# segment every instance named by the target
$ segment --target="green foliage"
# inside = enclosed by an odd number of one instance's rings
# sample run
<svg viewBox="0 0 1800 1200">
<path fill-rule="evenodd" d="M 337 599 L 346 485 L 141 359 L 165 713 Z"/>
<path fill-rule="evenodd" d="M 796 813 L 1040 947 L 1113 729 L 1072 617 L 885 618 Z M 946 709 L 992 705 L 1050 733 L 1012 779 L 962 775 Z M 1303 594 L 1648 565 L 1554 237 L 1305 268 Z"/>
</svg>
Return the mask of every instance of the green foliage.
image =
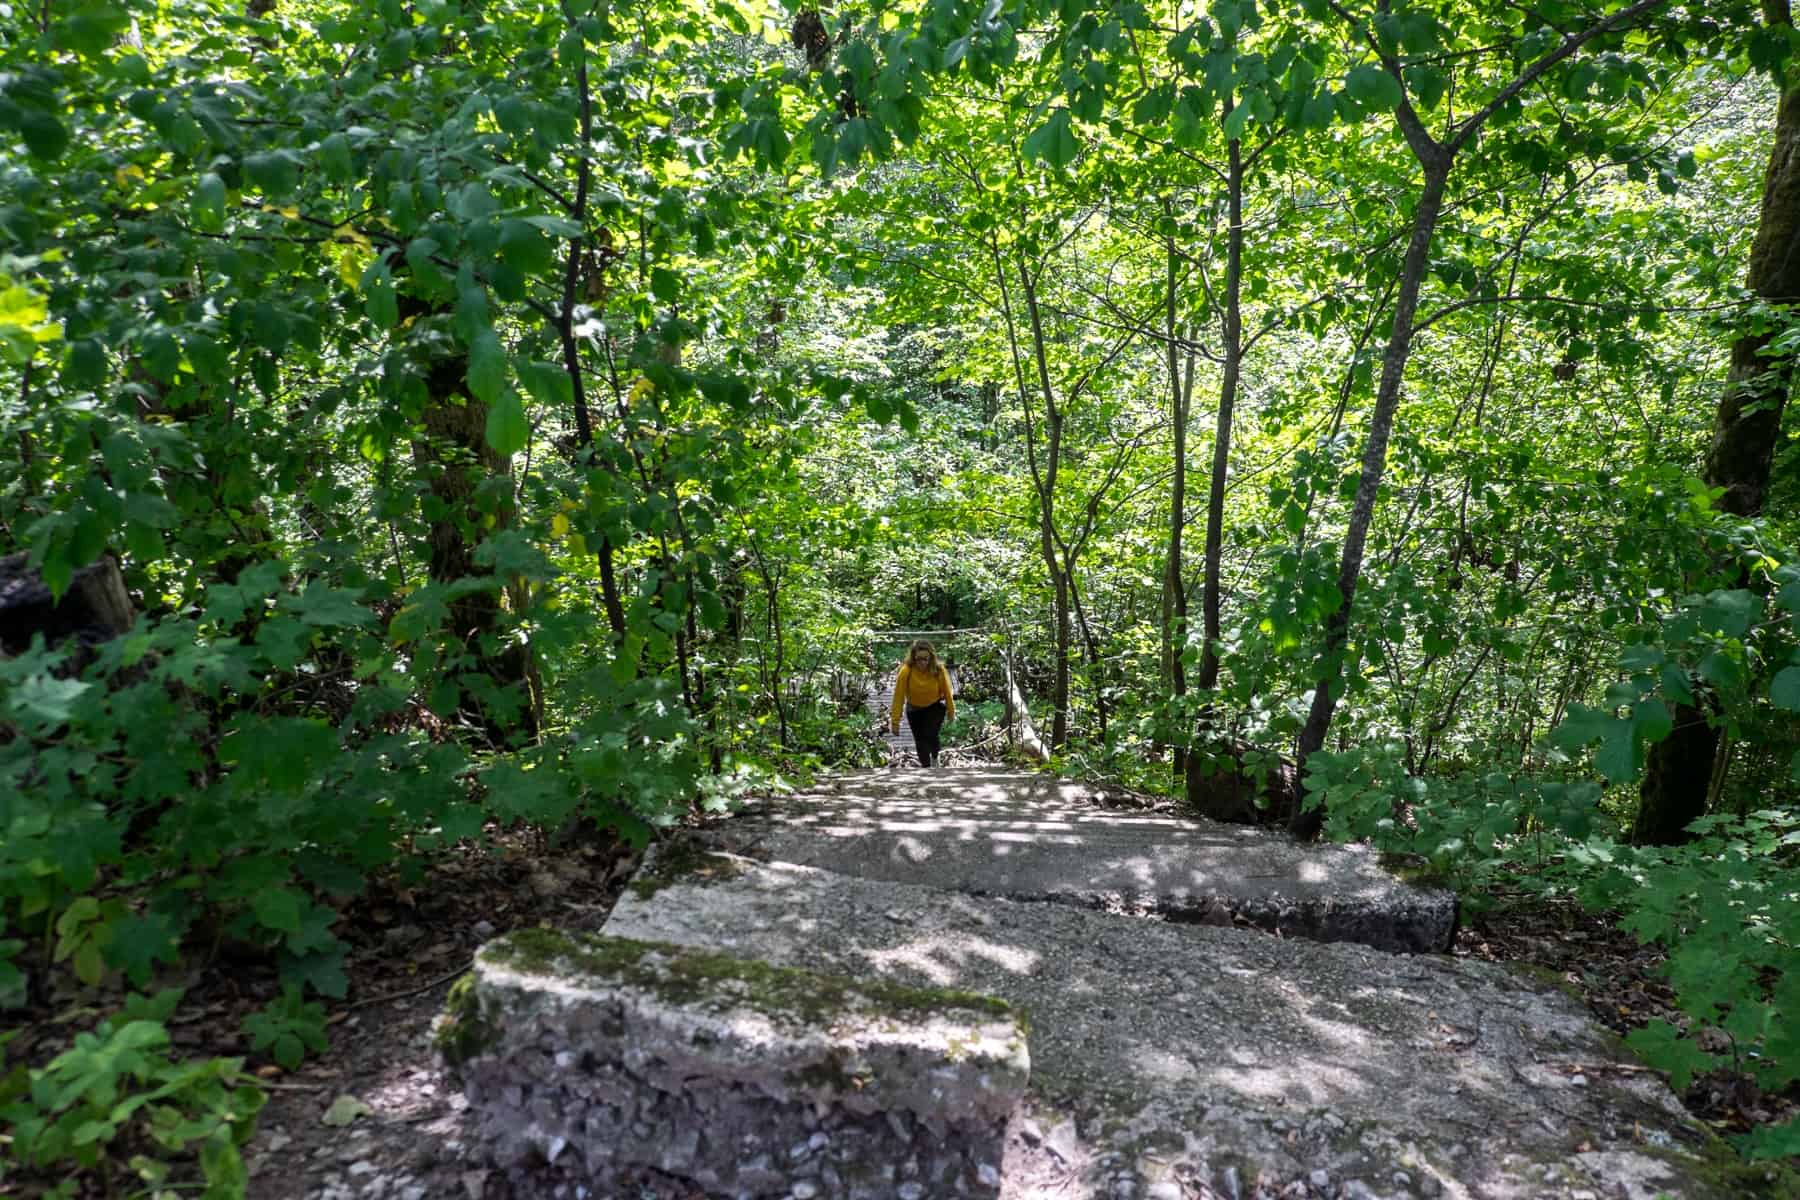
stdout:
<svg viewBox="0 0 1800 1200">
<path fill-rule="evenodd" d="M 1785 1016 L 1800 995 L 1800 958 L 1793 949 L 1800 934 L 1800 900 L 1792 890 L 1791 875 L 1800 838 L 1800 820 L 1792 812 L 1770 810 L 1741 818 L 1707 817 L 1695 825 L 1699 838 L 1690 845 L 1672 849 L 1620 848 L 1582 873 L 1577 892 L 1587 904 L 1621 912 L 1621 925 L 1646 942 L 1660 945 L 1668 952 L 1664 970 L 1690 1025 L 1684 1038 L 1665 1026 L 1646 1030 L 1632 1040 L 1651 1063 L 1670 1071 L 1677 1088 L 1695 1071 L 1724 1064 L 1745 1072 L 1773 1091 L 1800 1080 L 1800 1047 Z M 1704 1027 L 1721 1031 L 1732 1052 L 1724 1058 L 1699 1050 L 1692 1037 Z"/>
<path fill-rule="evenodd" d="M 243 1029 L 250 1037 L 253 1050 L 267 1055 L 287 1071 L 295 1070 L 308 1052 L 321 1053 L 327 1048 L 325 1008 L 319 1003 L 306 1001 L 300 988 L 289 984 L 280 998 L 245 1018 Z"/>
<path fill-rule="evenodd" d="M 1598 912 L 1619 914 L 1620 926 L 1666 953 L 1662 968 L 1686 1021 L 1682 1028 L 1654 1020 L 1628 1037 L 1629 1044 L 1682 1090 L 1700 1073 L 1726 1066 L 1746 1073 L 1773 1092 L 1800 1080 L 1800 1046 L 1784 1016 L 1800 998 L 1800 902 L 1791 885 L 1800 844 L 1800 816 L 1789 810 L 1766 810 L 1742 818 L 1708 817 L 1696 824 L 1697 841 L 1677 848 L 1637 848 L 1620 843 L 1597 808 L 1598 785 L 1529 777 L 1421 778 L 1406 774 L 1403 746 L 1389 745 L 1343 754 L 1318 754 L 1309 761 L 1308 800 L 1327 803 L 1327 832 L 1341 839 L 1366 838 L 1383 851 L 1420 856 L 1445 877 L 1474 894 L 1489 883 L 1573 895 Z M 1703 1049 L 1696 1036 L 1705 1028 L 1721 1032 L 1729 1055 Z M 1778 1142 L 1758 1140 L 1765 1150 Z"/>
<path fill-rule="evenodd" d="M 1791 812 L 1800 691 L 1800 580 L 1791 567 L 1794 455 L 1781 451 L 1764 520 L 1740 521 L 1700 482 L 1729 340 L 1755 329 L 1777 356 L 1800 346 L 1781 307 L 1736 300 L 1759 190 L 1771 96 L 1733 71 L 1781 72 L 1793 38 L 1738 0 L 1573 44 L 1589 9 L 1520 20 L 1518 7 L 1213 3 L 1174 14 L 1080 2 L 846 8 L 798 55 L 788 11 L 662 2 L 581 14 L 539 4 L 280 6 L 256 20 L 199 0 L 51 5 L 1 30 L 0 287 L 0 534 L 59 596 L 100 555 L 116 560 L 142 618 L 97 650 L 41 644 L 0 662 L 0 1004 L 33 999 L 45 983 L 143 986 L 221 937 L 266 955 L 284 995 L 245 1026 L 259 1050 L 286 1064 L 318 1049 L 323 1004 L 346 993 L 339 908 L 377 876 L 416 877 L 438 852 L 516 826 L 592 822 L 627 838 L 831 765 L 880 761 L 861 703 L 828 682 L 885 672 L 860 629 L 1000 625 L 1032 704 L 1070 678 L 1061 762 L 1172 790 L 1168 759 L 1206 721 L 1266 767 L 1291 750 L 1324 665 L 1342 682 L 1332 740 L 1305 780 L 1334 833 L 1419 857 L 1467 885 L 1512 875 L 1616 898 L 1643 936 L 1675 946 L 1670 975 L 1693 1022 L 1718 1025 L 1779 1078 L 1787 912 L 1766 878 L 1790 848 L 1722 826 L 1666 859 L 1623 849 L 1611 835 L 1651 754 L 1692 706 L 1728 734 L 1719 810 Z M 1419 286 L 1420 355 L 1383 361 L 1420 173 L 1410 112 L 1433 138 L 1491 112 L 1459 156 Z M 1373 396 L 1390 364 L 1402 399 L 1352 604 L 1339 569 Z M 1202 691 L 1201 491 L 1221 487 L 1219 680 Z M 1208 462 L 1228 340 L 1243 346 L 1225 473 Z M 1646 1044 L 1672 1069 L 1699 1067 L 1687 1030 L 1656 1030 Z M 1185 511 L 1174 519 L 1172 409 L 1185 393 Z M 1186 530 L 1188 555 L 1169 579 L 1170 531 Z"/>
<path fill-rule="evenodd" d="M 1776 1160 L 1791 1159 L 1800 1153 L 1800 1120 L 1791 1119 L 1777 1125 L 1761 1127 L 1738 1140 L 1748 1156 L 1754 1159 Z"/>
<path fill-rule="evenodd" d="M 93 1171 L 105 1156 L 133 1155 L 133 1167 L 147 1187 L 136 1195 L 158 1194 L 172 1173 L 169 1162 L 196 1159 L 207 1197 L 242 1197 L 248 1179 L 238 1149 L 249 1137 L 265 1096 L 241 1070 L 241 1060 L 221 1058 L 183 1063 L 172 1058 L 165 1024 L 181 994 L 170 990 L 148 1001 L 134 996 L 121 1014 L 75 1036 L 73 1045 L 41 1068 L 16 1067 L 0 1084 L 0 1116 L 12 1143 L 7 1160 L 20 1169 L 58 1173 L 74 1168 Z M 0 1184 L 6 1181 L 6 1168 L 0 1165 Z"/>
<path fill-rule="evenodd" d="M 1584 843 L 1606 832 L 1595 807 L 1602 789 L 1589 781 L 1567 781 L 1493 771 L 1481 774 L 1421 777 L 1407 771 L 1405 745 L 1391 742 L 1339 754 L 1320 752 L 1309 758 L 1305 786 L 1308 806 L 1325 805 L 1327 835 L 1340 840 L 1367 840 L 1384 852 L 1419 856 L 1466 887 L 1474 888 L 1512 869 L 1514 855 L 1527 854 L 1542 866 L 1548 849 L 1558 850 L 1568 841 Z"/>
</svg>

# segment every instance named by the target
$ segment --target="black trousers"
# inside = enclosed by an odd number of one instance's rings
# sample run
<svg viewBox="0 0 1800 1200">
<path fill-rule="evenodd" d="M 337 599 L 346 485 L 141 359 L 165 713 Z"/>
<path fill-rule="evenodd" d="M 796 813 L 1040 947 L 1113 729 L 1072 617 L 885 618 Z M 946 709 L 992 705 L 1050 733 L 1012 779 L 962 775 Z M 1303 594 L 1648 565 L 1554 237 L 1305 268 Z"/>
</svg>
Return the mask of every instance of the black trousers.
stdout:
<svg viewBox="0 0 1800 1200">
<path fill-rule="evenodd" d="M 941 700 L 929 706 L 916 707 L 908 703 L 904 712 L 917 748 L 921 767 L 927 767 L 933 765 L 941 751 L 941 730 L 947 715 L 947 703 Z"/>
</svg>

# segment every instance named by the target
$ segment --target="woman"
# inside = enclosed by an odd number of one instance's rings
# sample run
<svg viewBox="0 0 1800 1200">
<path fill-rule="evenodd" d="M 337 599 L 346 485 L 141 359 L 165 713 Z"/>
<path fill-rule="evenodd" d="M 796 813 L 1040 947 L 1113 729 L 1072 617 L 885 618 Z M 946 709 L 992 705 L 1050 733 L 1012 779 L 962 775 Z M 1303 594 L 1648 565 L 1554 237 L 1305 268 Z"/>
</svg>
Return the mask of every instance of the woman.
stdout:
<svg viewBox="0 0 1800 1200">
<path fill-rule="evenodd" d="M 912 643 L 906 661 L 900 666 L 893 696 L 890 719 L 891 732 L 897 735 L 903 708 L 917 747 L 921 767 L 929 768 L 935 764 L 941 750 L 940 735 L 943 724 L 954 716 L 954 700 L 948 672 L 938 660 L 931 643 L 921 639 Z"/>
</svg>

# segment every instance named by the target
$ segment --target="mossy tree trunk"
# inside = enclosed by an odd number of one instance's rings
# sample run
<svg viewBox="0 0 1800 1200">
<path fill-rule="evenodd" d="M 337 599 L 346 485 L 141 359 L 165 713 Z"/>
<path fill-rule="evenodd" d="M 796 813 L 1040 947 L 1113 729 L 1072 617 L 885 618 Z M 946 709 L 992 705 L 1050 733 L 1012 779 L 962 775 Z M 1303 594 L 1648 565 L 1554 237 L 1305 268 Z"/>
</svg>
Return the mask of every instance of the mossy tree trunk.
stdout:
<svg viewBox="0 0 1800 1200">
<path fill-rule="evenodd" d="M 475 561 L 475 550 L 485 536 L 513 520 L 510 459 L 493 451 L 486 439 L 488 406 L 467 391 L 467 356 L 459 352 L 436 358 L 424 369 L 428 397 L 420 418 L 423 433 L 413 443 L 413 458 L 427 484 L 423 502 L 427 524 L 427 566 L 430 582 L 441 585 L 491 574 Z M 502 742 L 536 735 L 536 706 L 532 700 L 530 650 L 522 644 L 503 640 L 501 580 L 492 586 L 466 592 L 449 601 L 442 668 L 457 690 L 456 712 L 490 738 Z"/>
<path fill-rule="evenodd" d="M 1703 478 L 1710 487 L 1725 489 L 1719 507 L 1735 516 L 1752 517 L 1762 512 L 1785 405 L 1794 383 L 1795 356 L 1767 352 L 1779 329 L 1759 328 L 1734 340 L 1727 380 L 1718 408 Z M 1667 845 L 1688 840 L 1687 826 L 1705 813 L 1722 732 L 1702 706 L 1683 703 L 1676 708 L 1674 732 L 1650 749 L 1632 836 L 1636 844 Z M 1771 156 L 1765 177 L 1757 236 L 1752 248 L 1746 287 L 1770 305 L 1800 302 L 1800 81 L 1791 74 L 1779 102 Z M 1764 0 L 1764 19 L 1770 27 L 1792 28 L 1790 0 Z"/>
</svg>

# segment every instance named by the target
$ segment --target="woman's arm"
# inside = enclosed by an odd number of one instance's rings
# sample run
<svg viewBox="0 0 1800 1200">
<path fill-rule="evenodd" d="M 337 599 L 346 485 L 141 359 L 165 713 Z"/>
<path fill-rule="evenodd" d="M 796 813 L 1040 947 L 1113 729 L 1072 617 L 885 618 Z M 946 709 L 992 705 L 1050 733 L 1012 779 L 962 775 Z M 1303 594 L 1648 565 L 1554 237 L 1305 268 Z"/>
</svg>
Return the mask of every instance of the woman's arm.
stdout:
<svg viewBox="0 0 1800 1200">
<path fill-rule="evenodd" d="M 946 721 L 953 719 L 955 715 L 955 703 L 950 676 L 948 668 L 940 664 L 940 670 L 942 678 L 942 687 L 944 698 L 946 702 Z"/>
<path fill-rule="evenodd" d="M 907 685 L 908 673 L 908 666 L 904 664 L 900 667 L 897 677 L 891 705 L 890 724 L 890 729 L 897 733 L 900 723 Z"/>
</svg>

